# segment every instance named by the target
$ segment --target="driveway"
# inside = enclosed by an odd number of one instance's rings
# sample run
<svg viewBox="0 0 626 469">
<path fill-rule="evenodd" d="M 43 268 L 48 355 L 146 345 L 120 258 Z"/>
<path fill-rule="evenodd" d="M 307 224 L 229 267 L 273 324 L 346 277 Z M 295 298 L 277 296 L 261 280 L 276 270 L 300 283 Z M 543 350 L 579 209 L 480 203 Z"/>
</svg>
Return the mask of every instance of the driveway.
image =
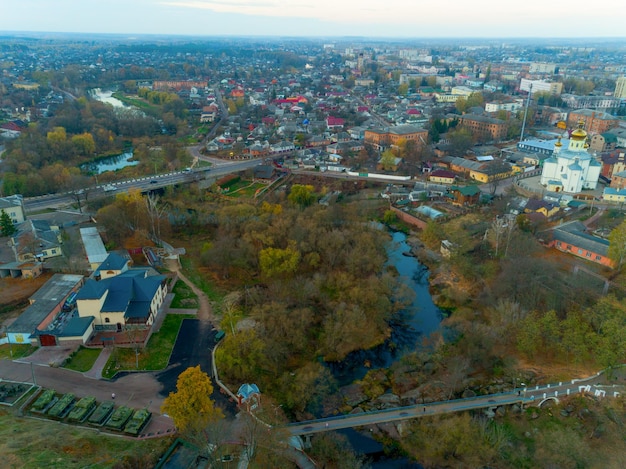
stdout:
<svg viewBox="0 0 626 469">
<path fill-rule="evenodd" d="M 199 366 L 207 375 L 211 376 L 212 363 L 211 358 L 211 351 L 215 344 L 216 331 L 210 322 L 202 321 L 195 319 L 184 319 L 167 368 L 163 371 L 155 373 L 155 378 L 161 385 L 160 397 L 164 398 L 176 389 L 176 383 L 180 373 L 190 367 Z M 218 406 L 224 411 L 225 415 L 233 415 L 236 411 L 234 403 L 230 401 L 228 396 L 222 393 L 216 383 L 212 379 L 214 390 L 211 397 Z"/>
</svg>

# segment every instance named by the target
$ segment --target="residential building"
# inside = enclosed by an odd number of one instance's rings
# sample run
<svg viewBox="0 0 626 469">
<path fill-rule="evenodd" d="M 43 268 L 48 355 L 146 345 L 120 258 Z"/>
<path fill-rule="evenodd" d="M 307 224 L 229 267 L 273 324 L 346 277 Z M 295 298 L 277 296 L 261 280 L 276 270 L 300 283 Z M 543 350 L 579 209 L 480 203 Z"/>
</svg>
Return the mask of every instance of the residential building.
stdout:
<svg viewBox="0 0 626 469">
<path fill-rule="evenodd" d="M 413 125 L 402 125 L 380 129 L 365 130 L 364 139 L 366 144 L 370 144 L 379 149 L 382 149 L 391 146 L 396 146 L 402 141 L 415 141 L 418 146 L 425 145 L 429 134 L 427 130 Z"/>
<path fill-rule="evenodd" d="M 542 74 L 549 74 L 554 75 L 559 67 L 554 63 L 549 63 L 531 62 L 529 69 L 529 73 Z"/>
<path fill-rule="evenodd" d="M 522 100 L 518 100 L 511 102 L 491 102 L 485 104 L 485 111 L 489 113 L 494 113 L 500 111 L 516 112 L 524 107 Z"/>
<path fill-rule="evenodd" d="M 601 134 L 619 126 L 619 120 L 612 115 L 605 112 L 588 109 L 578 109 L 580 110 L 571 111 L 568 116 L 567 122 L 568 128 L 575 128 L 581 120 L 587 132 L 594 134 Z"/>
<path fill-rule="evenodd" d="M 42 287 L 29 298 L 29 305 L 13 323 L 7 327 L 7 335 L 9 342 L 13 344 L 52 345 L 57 345 L 53 332 L 59 328 L 60 324 L 59 318 L 62 314 L 63 305 L 68 297 L 73 293 L 77 292 L 83 284 L 84 279 L 82 275 L 54 274 Z M 80 337 L 91 335 L 91 330 L 87 325 Z"/>
<path fill-rule="evenodd" d="M 62 255 L 62 250 L 61 246 L 62 242 L 58 226 L 51 226 L 47 220 L 27 220 L 15 226 L 18 232 L 10 239 L 10 244 L 14 249 L 19 261 L 34 260 L 44 260 Z"/>
<path fill-rule="evenodd" d="M 548 245 L 559 250 L 590 261 L 596 263 L 609 267 L 613 267 L 613 261 L 608 257 L 609 241 L 592 235 L 586 232 L 586 227 L 580 222 L 573 222 L 567 224 L 561 225 L 553 230 L 553 239 Z"/>
<path fill-rule="evenodd" d="M 622 76 L 622 77 L 617 78 L 615 87 L 614 96 L 614 97 L 622 99 L 626 98 L 626 77 Z"/>
<path fill-rule="evenodd" d="M 88 279 L 77 294 L 76 301 L 79 317 L 85 318 L 92 317 L 95 330 L 114 330 L 121 331 L 126 325 L 141 326 L 151 326 L 165 298 L 167 291 L 166 277 L 162 275 L 149 275 L 149 269 L 130 269 L 120 274 L 99 280 Z"/>
<path fill-rule="evenodd" d="M 16 224 L 24 222 L 26 218 L 23 201 L 22 195 L 16 195 L 18 194 L 4 197 L 0 197 L 0 211 L 5 211 L 9 216 L 14 224 Z"/>
<path fill-rule="evenodd" d="M 429 181 L 434 183 L 447 184 L 454 184 L 456 178 L 456 174 L 450 171 L 440 169 L 438 170 L 431 171 L 428 177 Z"/>
<path fill-rule="evenodd" d="M 518 143 L 517 146 L 518 150 L 529 153 L 535 153 L 541 155 L 551 156 L 554 151 L 556 143 L 560 141 L 562 146 L 568 147 L 569 143 L 569 139 L 554 139 L 548 140 L 531 138 Z"/>
<path fill-rule="evenodd" d="M 191 88 L 205 88 L 208 86 L 208 82 L 204 81 L 183 81 L 185 80 L 177 81 L 161 81 L 155 80 L 152 85 L 152 90 L 181 90 L 185 89 L 187 90 L 191 90 Z"/>
<path fill-rule="evenodd" d="M 616 97 L 606 96 L 598 96 L 590 95 L 580 96 L 568 94 L 563 94 L 561 97 L 564 103 L 571 109 L 613 109 L 619 108 L 621 104 L 621 99 Z"/>
<path fill-rule="evenodd" d="M 542 80 L 534 80 L 522 78 L 520 82 L 520 87 L 518 88 L 522 91 L 529 92 L 532 84 L 532 94 L 535 94 L 539 92 L 546 92 L 551 95 L 558 96 L 562 93 L 563 84 L 559 82 L 550 82 Z"/>
<path fill-rule="evenodd" d="M 560 208 L 559 204 L 551 202 L 541 199 L 534 199 L 530 198 L 527 202 L 524 208 L 524 213 L 540 213 L 547 218 L 549 218 L 555 215 L 559 212 Z"/>
<path fill-rule="evenodd" d="M 626 189 L 617 189 L 610 187 L 604 189 L 602 197 L 603 201 L 609 202 L 620 203 L 622 204 L 626 202 Z"/>
<path fill-rule="evenodd" d="M 452 197 L 452 202 L 454 205 L 465 206 L 469 206 L 476 205 L 479 201 L 481 192 L 478 186 L 473 185 L 464 187 L 458 186 L 450 186 L 450 193 Z"/>
<path fill-rule="evenodd" d="M 604 152 L 611 151 L 615 150 L 617 143 L 617 139 L 616 135 L 610 132 L 606 132 L 601 134 L 596 134 L 591 137 L 590 144 L 590 150 L 596 152 Z"/>
<path fill-rule="evenodd" d="M 578 128 L 571 134 L 568 149 L 563 149 L 560 140 L 555 145 L 553 155 L 544 161 L 541 179 L 541 184 L 546 187 L 548 191 L 557 192 L 578 193 L 585 189 L 596 189 L 602 166 L 600 162 L 596 161 L 587 151 L 587 133 L 583 128 L 582 121 Z"/>
<path fill-rule="evenodd" d="M 492 141 L 497 142 L 506 139 L 507 133 L 507 125 L 505 121 L 498 119 L 475 114 L 465 114 L 459 118 L 459 125 L 464 128 L 468 129 L 472 133 L 473 137 L 479 141 L 484 142 Z"/>
</svg>

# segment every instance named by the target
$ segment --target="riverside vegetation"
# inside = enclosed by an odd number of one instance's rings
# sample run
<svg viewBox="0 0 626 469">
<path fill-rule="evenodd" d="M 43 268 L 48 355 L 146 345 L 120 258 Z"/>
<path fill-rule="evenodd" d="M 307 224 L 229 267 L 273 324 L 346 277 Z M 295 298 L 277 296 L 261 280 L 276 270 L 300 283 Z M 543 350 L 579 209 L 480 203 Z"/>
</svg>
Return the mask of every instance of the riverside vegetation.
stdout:
<svg viewBox="0 0 626 469">
<path fill-rule="evenodd" d="M 369 225 L 378 218 L 400 227 L 385 210 L 386 203 L 364 204 L 347 195 L 327 208 L 313 202 L 331 188 L 301 183 L 267 196 L 261 204 L 226 198 L 192 188 L 165 196 L 171 224 L 160 228 L 186 246 L 194 273 L 225 293 L 214 304 L 221 318 L 221 328 L 229 332 L 215 356 L 222 378 L 236 388 L 241 382 L 254 382 L 279 405 L 290 420 L 352 410 L 325 363 L 342 360 L 352 351 L 367 349 L 381 343 L 389 336 L 389 323 L 411 298 L 391 268 L 385 267 L 387 234 Z M 537 243 L 533 231 L 520 222 L 509 235 L 506 249 L 497 250 L 493 239 L 484 235 L 499 207 L 491 206 L 440 225 L 431 224 L 413 240 L 420 255 L 430 265 L 435 299 L 453 313 L 443 324 L 450 332 L 447 342 L 437 333 L 388 369 L 371 371 L 358 384 L 367 399 L 355 404 L 365 409 L 377 407 L 383 394 L 392 393 L 404 404 L 460 397 L 464 393 L 501 392 L 523 382 L 529 384 L 576 377 L 619 365 L 626 351 L 626 316 L 622 302 L 621 275 L 614 277 L 615 288 L 605 297 L 589 278 L 573 277 L 562 257 L 552 255 Z M 507 432 L 478 414 L 402 424 L 402 433 L 381 435 L 391 446 L 431 466 L 473 461 L 481 456 L 503 467 L 518 467 L 519 461 L 508 452 L 483 453 L 479 444 L 458 445 L 451 451 L 442 437 L 433 440 L 427 461 L 410 449 L 417 433 L 457 425 L 479 433 L 487 445 L 494 431 L 502 444 L 524 446 L 527 467 L 536 467 L 543 450 L 536 445 L 541 431 L 517 439 L 515 428 L 524 426 L 524 414 L 506 417 Z M 124 236 L 137 231 L 150 232 L 150 223 L 127 198 L 121 197 L 101 210 L 103 221 L 114 219 L 113 239 L 122 244 Z M 435 254 L 442 239 L 450 239 L 459 249 L 447 260 Z M 622 404 L 616 403 L 616 415 L 620 415 Z"/>
</svg>

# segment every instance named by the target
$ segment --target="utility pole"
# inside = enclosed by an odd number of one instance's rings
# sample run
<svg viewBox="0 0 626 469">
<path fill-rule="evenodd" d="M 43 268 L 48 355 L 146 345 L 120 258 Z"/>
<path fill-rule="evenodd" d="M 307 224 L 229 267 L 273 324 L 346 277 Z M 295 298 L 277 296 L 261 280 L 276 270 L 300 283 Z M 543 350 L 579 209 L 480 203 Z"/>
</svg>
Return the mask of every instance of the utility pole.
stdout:
<svg viewBox="0 0 626 469">
<path fill-rule="evenodd" d="M 520 137 L 520 144 L 523 140 L 523 139 L 525 128 L 529 105 L 531 99 L 532 93 L 532 83 L 530 83 L 529 86 L 529 90 L 525 108 Z"/>
</svg>

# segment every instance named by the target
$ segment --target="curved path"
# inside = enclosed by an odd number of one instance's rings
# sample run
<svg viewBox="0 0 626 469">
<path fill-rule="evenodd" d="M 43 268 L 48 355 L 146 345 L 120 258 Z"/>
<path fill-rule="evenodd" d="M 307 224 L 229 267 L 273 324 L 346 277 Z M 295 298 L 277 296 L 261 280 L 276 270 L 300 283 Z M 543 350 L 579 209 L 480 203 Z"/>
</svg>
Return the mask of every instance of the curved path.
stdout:
<svg viewBox="0 0 626 469">
<path fill-rule="evenodd" d="M 198 298 L 199 306 L 198 304 L 197 318 L 203 322 L 208 322 L 217 323 L 218 319 L 214 314 L 209 300 L 205 293 L 201 290 L 185 276 L 181 269 L 176 270 L 179 279 L 182 281 L 191 289 Z"/>
</svg>

